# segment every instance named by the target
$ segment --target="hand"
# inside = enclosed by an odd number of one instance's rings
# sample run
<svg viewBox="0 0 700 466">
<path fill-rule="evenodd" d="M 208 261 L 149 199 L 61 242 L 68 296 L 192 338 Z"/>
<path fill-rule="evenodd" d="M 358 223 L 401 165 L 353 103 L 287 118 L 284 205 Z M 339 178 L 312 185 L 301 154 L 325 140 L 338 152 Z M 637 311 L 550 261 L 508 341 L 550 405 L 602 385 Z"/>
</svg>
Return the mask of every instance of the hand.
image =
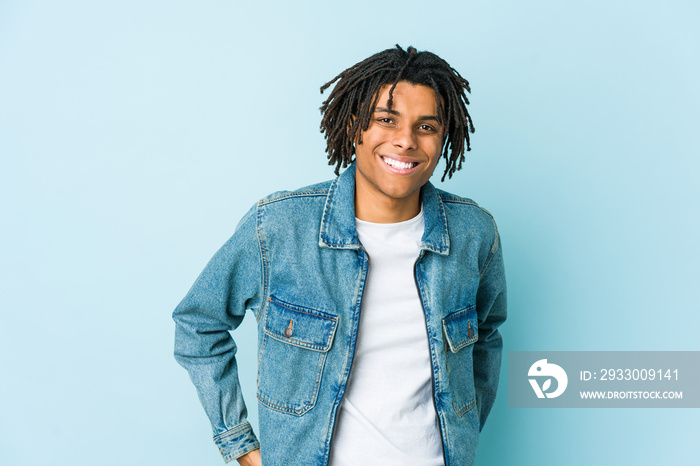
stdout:
<svg viewBox="0 0 700 466">
<path fill-rule="evenodd" d="M 260 451 L 261 450 L 257 449 L 251 451 L 237 459 L 241 466 L 262 466 Z"/>
</svg>

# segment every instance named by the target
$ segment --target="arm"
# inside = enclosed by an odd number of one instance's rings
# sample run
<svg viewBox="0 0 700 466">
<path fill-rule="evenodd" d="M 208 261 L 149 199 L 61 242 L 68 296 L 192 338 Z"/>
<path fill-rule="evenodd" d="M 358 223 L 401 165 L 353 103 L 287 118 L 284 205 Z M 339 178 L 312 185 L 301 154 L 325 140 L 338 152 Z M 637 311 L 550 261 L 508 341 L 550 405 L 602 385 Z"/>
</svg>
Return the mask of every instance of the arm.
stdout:
<svg viewBox="0 0 700 466">
<path fill-rule="evenodd" d="M 212 425 L 215 442 L 227 462 L 260 447 L 247 419 L 247 411 L 241 394 L 235 357 L 236 345 L 228 332 L 240 324 L 247 309 L 258 310 L 261 302 L 262 288 L 261 256 L 257 236 L 256 211 L 254 207 L 244 216 L 230 240 L 214 255 L 185 297 L 172 314 L 175 324 L 175 358 L 188 372 Z"/>
<path fill-rule="evenodd" d="M 479 321 L 479 338 L 474 347 L 474 375 L 477 403 L 480 421 L 480 430 L 482 429 L 495 400 L 501 366 L 502 348 L 502 340 L 497 328 L 506 320 L 506 290 L 505 275 L 500 240 L 496 230 L 494 243 L 490 253 L 483 267 L 476 299 L 477 312 Z"/>
<path fill-rule="evenodd" d="M 238 458 L 238 461 L 241 466 L 262 466 L 260 451 L 258 448 Z"/>
</svg>

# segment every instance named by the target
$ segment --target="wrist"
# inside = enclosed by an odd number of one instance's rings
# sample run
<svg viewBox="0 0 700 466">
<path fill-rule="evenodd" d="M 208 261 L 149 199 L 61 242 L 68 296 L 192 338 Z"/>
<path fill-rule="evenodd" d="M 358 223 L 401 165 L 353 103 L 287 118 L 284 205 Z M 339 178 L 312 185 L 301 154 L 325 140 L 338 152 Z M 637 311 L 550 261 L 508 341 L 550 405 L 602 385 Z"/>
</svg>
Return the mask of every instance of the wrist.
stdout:
<svg viewBox="0 0 700 466">
<path fill-rule="evenodd" d="M 238 458 L 238 463 L 242 466 L 261 466 L 261 458 L 259 449 L 255 449 Z"/>
</svg>

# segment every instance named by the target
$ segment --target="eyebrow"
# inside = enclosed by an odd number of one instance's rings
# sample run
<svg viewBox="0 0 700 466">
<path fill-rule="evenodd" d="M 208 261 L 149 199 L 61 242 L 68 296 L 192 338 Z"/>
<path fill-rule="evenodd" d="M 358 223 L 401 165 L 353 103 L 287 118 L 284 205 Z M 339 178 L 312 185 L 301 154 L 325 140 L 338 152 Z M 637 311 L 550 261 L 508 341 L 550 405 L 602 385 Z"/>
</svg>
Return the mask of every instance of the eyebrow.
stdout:
<svg viewBox="0 0 700 466">
<path fill-rule="evenodd" d="M 375 107 L 375 113 L 387 113 L 401 117 L 401 113 L 393 109 L 389 110 L 388 108 L 382 107 Z M 440 122 L 437 116 L 431 115 L 424 115 L 418 117 L 418 121 L 434 121 L 440 124 Z"/>
</svg>

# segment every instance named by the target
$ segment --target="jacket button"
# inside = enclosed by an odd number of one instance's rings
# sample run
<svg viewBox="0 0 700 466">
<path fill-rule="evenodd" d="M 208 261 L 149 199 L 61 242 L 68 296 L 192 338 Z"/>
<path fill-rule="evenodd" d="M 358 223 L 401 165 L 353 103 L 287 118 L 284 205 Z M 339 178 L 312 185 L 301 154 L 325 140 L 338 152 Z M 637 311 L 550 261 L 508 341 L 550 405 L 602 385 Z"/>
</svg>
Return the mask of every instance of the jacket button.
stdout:
<svg viewBox="0 0 700 466">
<path fill-rule="evenodd" d="M 292 330 L 293 325 L 293 321 L 291 318 L 287 327 L 284 331 L 283 333 L 286 338 L 290 338 L 293 334 L 293 328 Z"/>
</svg>

